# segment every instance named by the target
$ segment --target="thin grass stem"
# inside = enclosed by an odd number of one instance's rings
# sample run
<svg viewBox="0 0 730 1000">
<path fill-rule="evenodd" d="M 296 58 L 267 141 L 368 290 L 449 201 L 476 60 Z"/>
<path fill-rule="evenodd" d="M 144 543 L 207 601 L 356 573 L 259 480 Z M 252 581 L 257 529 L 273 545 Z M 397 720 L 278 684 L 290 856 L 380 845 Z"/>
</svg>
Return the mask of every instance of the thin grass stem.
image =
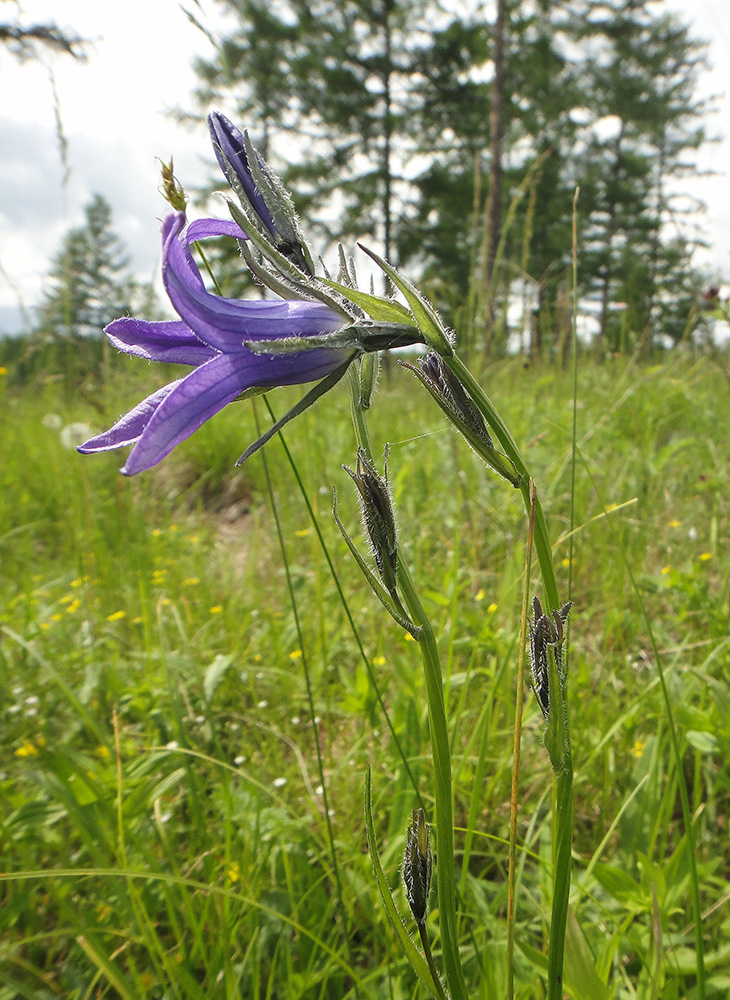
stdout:
<svg viewBox="0 0 730 1000">
<path fill-rule="evenodd" d="M 338 895 L 338 905 L 347 939 L 348 953 L 351 939 L 344 901 L 344 896 L 335 847 L 330 814 L 329 801 L 325 776 L 310 674 L 295 592 L 293 585 L 287 553 L 265 452 L 262 449 L 262 460 L 269 498 L 277 534 L 299 646 L 307 696 L 308 707 L 313 734 L 319 779 L 322 790 L 324 816 L 332 860 L 332 868 Z M 254 400 L 254 412 L 257 434 L 261 433 Z"/>
<path fill-rule="evenodd" d="M 510 830 L 509 853 L 507 926 L 508 941 L 507 970 L 507 1000 L 514 1000 L 514 939 L 517 827 L 519 775 L 520 755 L 524 701 L 524 686 L 528 612 L 530 600 L 530 580 L 535 514 L 535 493 L 534 482 L 530 482 L 532 502 L 528 527 L 523 584 L 523 598 L 521 614 L 520 642 L 518 656 L 518 670 L 515 707 L 512 780 L 510 806 Z"/>
<path fill-rule="evenodd" d="M 380 709 L 411 785 L 421 808 L 425 808 L 414 776 L 385 704 L 371 661 L 365 651 L 363 643 L 354 620 L 317 518 L 295 462 L 282 431 L 278 431 L 278 437 L 296 481 L 337 591 L 341 603 L 376 697 Z M 267 396 L 263 396 L 263 400 L 273 424 L 277 421 Z"/>
<path fill-rule="evenodd" d="M 609 518 L 608 523 L 617 543 L 646 626 L 664 702 L 685 830 L 689 849 L 691 895 L 695 920 L 695 937 L 697 992 L 698 1000 L 706 1000 L 706 977 L 704 955 L 704 942 L 702 930 L 702 917 L 696 855 L 697 848 L 692 816 L 676 726 L 662 659 L 648 612 L 621 539 L 616 536 Z M 591 471 L 587 461 L 581 456 L 595 493 L 605 510 L 606 506 Z"/>
</svg>

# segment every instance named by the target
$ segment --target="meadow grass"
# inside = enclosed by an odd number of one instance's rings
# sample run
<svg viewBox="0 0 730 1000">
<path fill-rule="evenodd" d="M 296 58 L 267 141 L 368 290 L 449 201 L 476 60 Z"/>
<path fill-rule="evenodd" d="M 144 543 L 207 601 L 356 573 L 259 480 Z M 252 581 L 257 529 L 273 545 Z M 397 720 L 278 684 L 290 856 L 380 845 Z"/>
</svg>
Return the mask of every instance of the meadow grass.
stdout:
<svg viewBox="0 0 730 1000">
<path fill-rule="evenodd" d="M 257 435 L 251 403 L 229 406 L 155 470 L 129 481 L 118 476 L 119 454 L 83 458 L 68 447 L 75 421 L 100 429 L 165 376 L 119 359 L 113 382 L 71 393 L 54 377 L 23 386 L 10 365 L 0 385 L 3 413 L 0 482 L 0 650 L 2 901 L 0 908 L 0 997 L 213 997 L 415 997 L 423 994 L 383 910 L 365 843 L 363 776 L 372 767 L 373 820 L 385 874 L 395 887 L 411 810 L 419 803 L 403 755 L 427 810 L 433 799 L 426 698 L 415 643 L 385 615 L 349 558 L 330 515 L 333 484 L 350 534 L 358 535 L 356 502 L 341 463 L 354 464 L 348 394 L 337 389 L 285 433 L 379 687 L 378 697 L 279 441 L 267 446 L 268 466 L 302 630 L 297 634 L 260 455 L 237 471 L 232 462 Z M 482 375 L 536 477 L 554 540 L 559 587 L 573 586 L 569 688 L 576 795 L 573 892 L 566 950 L 566 990 L 577 999 L 693 996 L 695 969 L 689 863 L 666 713 L 641 604 L 648 614 L 666 672 L 697 839 L 708 997 L 726 997 L 730 988 L 730 839 L 728 835 L 730 720 L 728 386 L 710 361 L 678 350 L 652 368 L 618 357 L 600 366 L 581 361 L 573 564 L 568 566 L 572 384 L 567 372 L 506 360 Z M 369 419 L 375 452 L 390 443 L 389 470 L 405 555 L 440 642 L 453 757 L 461 955 L 470 997 L 504 997 L 506 986 L 507 870 L 513 724 L 525 533 L 523 504 L 458 439 L 414 380 L 393 366 L 386 373 Z M 519 800 L 515 996 L 542 998 L 552 889 L 551 770 L 541 742 L 543 719 L 531 697 L 525 708 Z M 330 816 L 325 814 L 302 663 L 309 666 Z M 297 392 L 270 394 L 278 416 Z M 440 943 L 432 921 L 433 951 L 439 965 Z M 396 749 L 381 700 L 400 744 Z"/>
</svg>

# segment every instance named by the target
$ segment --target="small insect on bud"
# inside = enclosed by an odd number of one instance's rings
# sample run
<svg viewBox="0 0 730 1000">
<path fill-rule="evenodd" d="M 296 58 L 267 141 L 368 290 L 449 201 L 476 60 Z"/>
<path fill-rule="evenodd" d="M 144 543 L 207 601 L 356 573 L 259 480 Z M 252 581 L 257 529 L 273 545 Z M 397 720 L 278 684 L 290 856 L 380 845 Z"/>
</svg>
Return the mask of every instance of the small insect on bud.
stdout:
<svg viewBox="0 0 730 1000">
<path fill-rule="evenodd" d="M 173 160 L 171 156 L 169 164 L 160 161 L 161 168 L 162 184 L 160 191 L 167 202 L 177 211 L 185 211 L 187 201 L 187 197 L 178 179 L 174 175 Z"/>
<path fill-rule="evenodd" d="M 552 651 L 558 680 L 561 684 L 564 680 L 563 647 L 565 636 L 565 627 L 572 604 L 568 602 L 558 611 L 553 611 L 551 617 L 543 613 L 539 599 L 535 596 L 533 602 L 533 621 L 528 622 L 530 631 L 531 664 L 533 677 L 533 687 L 539 705 L 545 719 L 549 720 L 551 696 L 550 685 L 550 667 L 548 656 Z"/>
<path fill-rule="evenodd" d="M 425 923 L 431 884 L 433 859 L 430 844 L 430 826 L 426 821 L 423 809 L 419 808 L 412 811 L 412 823 L 408 827 L 402 873 L 403 882 L 410 907 L 415 920 L 421 927 Z"/>
<path fill-rule="evenodd" d="M 395 595 L 397 587 L 397 538 L 395 518 L 392 501 L 387 481 L 387 457 L 384 478 L 377 471 L 361 447 L 358 451 L 356 471 L 344 467 L 354 482 L 360 495 L 363 520 L 378 571 L 383 583 L 390 594 Z"/>
</svg>

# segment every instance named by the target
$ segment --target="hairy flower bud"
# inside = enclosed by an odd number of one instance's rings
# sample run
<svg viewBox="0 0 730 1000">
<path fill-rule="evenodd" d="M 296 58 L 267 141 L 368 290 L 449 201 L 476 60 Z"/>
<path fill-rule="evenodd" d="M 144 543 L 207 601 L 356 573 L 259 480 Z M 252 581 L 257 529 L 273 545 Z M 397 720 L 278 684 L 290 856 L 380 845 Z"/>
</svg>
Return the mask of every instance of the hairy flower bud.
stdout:
<svg viewBox="0 0 730 1000">
<path fill-rule="evenodd" d="M 553 611 L 552 618 L 543 612 L 539 599 L 535 596 L 533 600 L 533 621 L 529 622 L 530 636 L 531 662 L 533 678 L 533 686 L 537 700 L 546 721 L 549 719 L 551 698 L 548 655 L 551 651 L 554 658 L 559 681 L 563 681 L 564 677 L 563 654 L 562 649 L 565 637 L 564 627 L 573 603 L 568 601 L 559 611 Z"/>
<path fill-rule="evenodd" d="M 222 171 L 241 201 L 244 211 L 277 250 L 303 273 L 309 275 L 313 273 L 312 263 L 291 198 L 281 182 L 272 172 L 260 154 L 252 145 L 246 132 L 242 132 L 218 111 L 208 116 L 209 129 L 215 154 Z"/>
<path fill-rule="evenodd" d="M 447 417 L 458 429 L 481 458 L 492 468 L 515 487 L 520 485 L 521 477 L 508 457 L 496 450 L 483 417 L 462 383 L 450 369 L 442 356 L 432 351 L 415 365 L 404 362 L 398 362 L 413 373 L 424 386 Z"/>
<path fill-rule="evenodd" d="M 426 821 L 423 809 L 419 808 L 412 811 L 412 823 L 408 827 L 402 872 L 403 881 L 408 901 L 413 915 L 417 923 L 422 926 L 426 920 L 431 883 L 433 859 L 430 844 L 430 827 Z"/>
<path fill-rule="evenodd" d="M 381 477 L 377 470 L 369 460 L 364 450 L 358 449 L 356 472 L 345 466 L 345 470 L 353 480 L 359 492 L 364 524 L 380 577 L 390 594 L 395 594 L 397 586 L 397 536 L 395 518 L 392 501 L 387 481 L 387 462 L 385 477 Z"/>
<path fill-rule="evenodd" d="M 570 756 L 568 739 L 566 675 L 563 648 L 565 640 L 565 627 L 572 604 L 568 601 L 559 611 L 554 609 L 551 616 L 543 612 L 539 601 L 536 596 L 533 601 L 533 620 L 529 622 L 531 661 L 534 693 L 547 724 L 544 736 L 544 742 L 554 773 L 558 776 L 570 766 Z"/>
</svg>

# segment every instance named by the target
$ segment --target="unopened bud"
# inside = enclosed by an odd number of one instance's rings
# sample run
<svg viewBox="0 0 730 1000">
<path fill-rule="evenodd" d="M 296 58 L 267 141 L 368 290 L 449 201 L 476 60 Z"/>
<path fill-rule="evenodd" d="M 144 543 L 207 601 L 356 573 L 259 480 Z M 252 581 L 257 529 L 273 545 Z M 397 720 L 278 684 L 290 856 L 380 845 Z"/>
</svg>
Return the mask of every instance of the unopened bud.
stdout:
<svg viewBox="0 0 730 1000">
<path fill-rule="evenodd" d="M 533 620 L 529 622 L 531 662 L 533 678 L 533 687 L 539 705 L 546 720 L 548 720 L 551 706 L 550 675 L 548 656 L 550 652 L 554 658 L 558 679 L 562 682 L 564 678 L 563 647 L 565 636 L 564 628 L 573 602 L 568 602 L 558 611 L 553 611 L 552 618 L 543 612 L 539 599 L 535 596 L 533 600 Z"/>
<path fill-rule="evenodd" d="M 426 821 L 423 809 L 419 808 L 412 811 L 412 823 L 408 827 L 402 873 L 403 882 L 412 913 L 418 925 L 423 925 L 426 919 L 431 883 L 433 859 L 430 844 L 430 827 Z"/>
<path fill-rule="evenodd" d="M 377 470 L 361 447 L 358 451 L 356 471 L 345 467 L 356 486 L 360 495 L 364 524 L 379 574 L 388 592 L 395 595 L 397 586 L 397 533 L 392 500 L 387 481 L 387 464 L 385 477 L 381 477 Z"/>
<path fill-rule="evenodd" d="M 565 639 L 565 627 L 572 604 L 567 602 L 560 610 L 553 610 L 551 616 L 543 612 L 539 601 L 536 596 L 533 601 L 533 620 L 529 622 L 533 685 L 537 700 L 547 724 L 543 740 L 554 772 L 558 777 L 571 766 L 567 714 L 567 680 L 563 650 Z"/>
<path fill-rule="evenodd" d="M 450 369 L 440 354 L 432 351 L 415 365 L 404 362 L 398 362 L 413 373 L 429 392 L 441 409 L 462 434 L 481 458 L 500 475 L 517 488 L 523 480 L 511 460 L 495 448 L 482 414 L 459 379 Z"/>
</svg>

